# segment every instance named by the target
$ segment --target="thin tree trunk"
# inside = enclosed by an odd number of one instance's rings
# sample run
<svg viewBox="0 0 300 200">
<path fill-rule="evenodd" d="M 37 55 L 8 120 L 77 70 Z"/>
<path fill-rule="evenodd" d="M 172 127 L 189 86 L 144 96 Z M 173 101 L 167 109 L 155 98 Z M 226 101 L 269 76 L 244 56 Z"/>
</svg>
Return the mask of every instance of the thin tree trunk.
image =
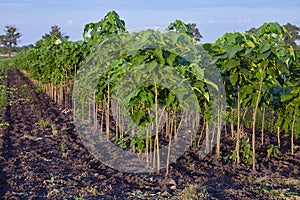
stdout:
<svg viewBox="0 0 300 200">
<path fill-rule="evenodd" d="M 296 117 L 297 112 L 296 114 L 296 109 L 295 107 L 294 111 L 292 124 L 291 131 L 291 152 L 293 156 L 294 154 L 294 131 L 295 127 L 294 129 L 295 125 Z"/>
<path fill-rule="evenodd" d="M 217 143 L 216 152 L 217 156 L 220 156 L 221 138 L 222 121 L 222 105 L 218 105 L 218 118 L 217 133 Z"/>
<path fill-rule="evenodd" d="M 169 129 L 169 114 L 170 113 L 166 112 L 166 123 L 165 121 L 166 127 L 166 136 L 167 138 L 170 130 Z"/>
<path fill-rule="evenodd" d="M 59 99 L 60 99 L 59 95 L 60 95 L 59 85 L 57 85 L 56 88 L 56 97 L 57 95 L 56 100 L 56 102 L 59 106 L 60 104 Z"/>
<path fill-rule="evenodd" d="M 231 131 L 231 137 L 234 138 L 234 124 L 232 123 L 230 123 Z M 232 108 L 231 113 L 232 119 L 234 119 L 234 111 Z"/>
<path fill-rule="evenodd" d="M 166 127 L 166 137 L 170 138 L 169 139 L 168 150 L 167 158 L 166 169 L 166 177 L 169 173 L 169 162 L 170 158 L 171 144 L 172 134 L 171 136 L 170 129 L 169 114 L 169 112 L 166 112 L 166 123 L 165 121 Z"/>
<path fill-rule="evenodd" d="M 94 127 L 94 132 L 96 132 L 97 128 L 97 114 L 98 106 L 96 102 L 96 91 L 94 91 L 93 98 L 93 110 L 94 108 L 93 113 Z"/>
<path fill-rule="evenodd" d="M 265 120 L 265 112 L 266 110 L 264 106 L 262 113 L 262 120 L 261 135 L 261 142 L 263 146 L 264 144 L 264 134 Z"/>
<path fill-rule="evenodd" d="M 109 119 L 110 115 L 110 84 L 108 84 L 107 92 L 107 96 L 106 109 L 106 136 L 108 140 L 110 136 L 110 117 Z"/>
<path fill-rule="evenodd" d="M 256 164 L 255 141 L 256 118 L 258 107 L 260 101 L 262 89 L 263 82 L 265 69 L 263 67 L 261 74 L 261 79 L 260 81 L 258 94 L 256 102 L 255 107 L 253 110 L 252 128 L 252 170 L 255 171 L 256 171 Z"/>
<path fill-rule="evenodd" d="M 116 107 L 115 106 L 114 110 L 115 108 L 114 113 L 118 114 L 116 115 L 115 124 L 115 128 L 116 140 L 120 139 L 119 138 L 119 133 L 120 121 L 120 117 L 118 113 L 119 109 L 119 102 L 117 102 Z"/>
<path fill-rule="evenodd" d="M 278 125 L 277 130 L 277 137 L 278 147 L 279 149 L 281 145 L 280 136 L 280 128 Z"/>
<path fill-rule="evenodd" d="M 57 86 L 54 86 L 54 101 L 57 105 Z"/>
<path fill-rule="evenodd" d="M 160 157 L 159 152 L 160 154 L 159 147 L 159 126 L 158 109 L 158 92 L 157 85 L 156 82 L 154 86 L 155 88 L 155 122 L 156 126 L 155 129 L 156 127 L 155 134 L 156 132 L 155 137 L 156 146 L 157 156 L 157 172 L 159 175 L 160 171 Z"/>
<path fill-rule="evenodd" d="M 197 145 L 199 148 L 201 140 L 202 139 L 205 127 L 205 118 L 204 121 L 202 125 L 198 140 Z"/>
<path fill-rule="evenodd" d="M 11 48 L 8 48 L 8 53 L 10 59 L 11 57 L 11 50 L 12 52 Z"/>
<path fill-rule="evenodd" d="M 88 109 L 88 119 L 89 123 L 92 122 L 91 119 L 91 114 L 92 116 L 91 109 L 91 103 L 89 99 L 87 103 Z"/>
<path fill-rule="evenodd" d="M 256 109 L 254 109 L 253 112 L 252 127 L 252 170 L 255 171 L 256 171 L 255 165 L 256 167 L 255 158 L 255 131 L 256 125 L 255 127 L 256 119 Z"/>
<path fill-rule="evenodd" d="M 168 132 L 169 139 L 168 150 L 167 158 L 166 171 L 166 177 L 169 173 L 169 163 L 170 159 L 171 145 L 172 136 L 170 132 Z"/>
<path fill-rule="evenodd" d="M 75 99 L 74 101 L 73 99 L 73 106 L 74 112 L 73 110 L 74 116 L 75 118 L 76 110 Z M 75 83 L 76 79 L 76 64 L 75 67 L 74 76 L 74 80 L 73 85 Z M 74 90 L 74 87 L 73 88 Z M 76 90 L 76 92 L 77 92 L 77 91 Z M 71 100 L 72 102 L 72 99 Z"/>
<path fill-rule="evenodd" d="M 63 86 L 61 82 L 60 87 L 60 106 L 63 106 Z"/>
<path fill-rule="evenodd" d="M 205 122 L 205 130 L 206 144 L 205 153 L 208 153 L 210 149 L 209 136 L 209 124 L 207 119 Z"/>
<path fill-rule="evenodd" d="M 100 132 L 102 136 L 102 132 L 104 135 L 103 131 L 104 119 L 105 106 L 103 101 L 101 104 L 101 111 L 103 112 L 101 112 L 100 127 Z"/>
<path fill-rule="evenodd" d="M 239 156 L 240 151 L 239 146 L 240 148 L 240 90 L 238 85 L 237 97 L 238 95 L 237 104 L 237 124 L 236 141 L 236 148 L 235 146 L 236 154 L 236 162 L 237 166 L 239 166 L 240 160 L 240 154 Z"/>
<path fill-rule="evenodd" d="M 173 115 L 173 125 L 174 139 L 177 140 L 177 127 L 176 114 L 176 110 L 174 110 Z"/>
<path fill-rule="evenodd" d="M 145 151 L 146 155 L 146 162 L 147 162 L 146 166 L 149 167 L 150 160 L 149 159 L 149 126 L 150 125 L 146 124 L 146 153 Z"/>
</svg>

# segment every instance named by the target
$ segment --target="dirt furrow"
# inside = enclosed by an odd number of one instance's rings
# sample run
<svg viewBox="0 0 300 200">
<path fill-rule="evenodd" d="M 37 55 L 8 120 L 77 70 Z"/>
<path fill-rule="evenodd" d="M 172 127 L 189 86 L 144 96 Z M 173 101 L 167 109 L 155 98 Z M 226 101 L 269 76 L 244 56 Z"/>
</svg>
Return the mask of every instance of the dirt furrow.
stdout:
<svg viewBox="0 0 300 200">
<path fill-rule="evenodd" d="M 228 138 L 222 141 L 222 155 L 218 159 L 209 154 L 205 159 L 200 159 L 195 151 L 187 152 L 171 165 L 169 178 L 165 179 L 164 175 L 148 174 L 138 175 L 119 172 L 104 165 L 90 155 L 81 143 L 80 139 L 77 135 L 68 110 L 60 108 L 45 94 L 37 91 L 35 86 L 19 70 L 9 70 L 8 74 L 7 87 L 12 88 L 7 97 L 10 104 L 1 109 L 2 119 L 10 125 L 2 128 L 0 134 L 0 199 L 125 199 L 162 199 L 166 198 L 181 199 L 268 199 L 273 198 L 273 193 L 283 191 L 293 194 L 300 193 L 299 167 L 300 154 L 298 150 L 294 156 L 288 153 L 289 146 L 282 146 L 282 152 L 286 152 L 278 158 L 270 160 L 265 158 L 266 148 L 257 149 L 260 154 L 258 160 L 259 170 L 255 173 L 251 173 L 251 165 L 242 164 L 238 169 L 229 158 L 234 142 Z M 300 145 L 299 138 L 294 144 Z M 283 138 L 283 142 L 288 141 L 288 137 Z"/>
<path fill-rule="evenodd" d="M 18 71 L 13 70 L 8 72 L 8 87 L 13 88 L 17 88 L 14 94 L 9 95 L 10 102 L 14 102 L 11 106 L 7 106 L 4 120 L 11 125 L 3 129 L 3 148 L 4 162 L 1 164 L 6 181 L 2 182 L 5 187 L 1 187 L 1 193 L 4 199 L 18 198 L 25 199 L 46 198 L 51 199 L 55 198 L 60 199 L 73 199 L 81 195 L 99 199 L 115 198 L 128 190 L 129 191 L 135 188 L 130 188 L 125 184 L 127 181 L 123 179 L 124 174 L 118 172 L 103 165 L 92 157 L 81 144 L 77 136 L 75 135 L 74 126 L 70 120 L 68 115 L 59 108 L 43 93 L 37 93 L 35 88 L 29 80 Z M 129 175 L 129 180 L 134 187 L 141 188 L 137 183 L 145 178 L 139 178 L 134 175 Z M 130 181 L 131 176 L 135 177 Z"/>
</svg>

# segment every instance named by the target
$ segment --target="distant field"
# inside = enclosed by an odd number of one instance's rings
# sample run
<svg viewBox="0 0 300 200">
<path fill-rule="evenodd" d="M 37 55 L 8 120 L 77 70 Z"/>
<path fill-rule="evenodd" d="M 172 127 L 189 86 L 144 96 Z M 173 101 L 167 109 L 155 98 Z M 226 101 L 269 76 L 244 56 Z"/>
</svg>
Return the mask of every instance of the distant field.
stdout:
<svg viewBox="0 0 300 200">
<path fill-rule="evenodd" d="M 1 54 L 0 55 L 0 60 L 8 59 L 9 57 L 5 55 Z"/>
<path fill-rule="evenodd" d="M 5 69 L 9 67 L 11 67 L 11 64 L 10 59 L 12 58 L 8 58 L 10 57 L 0 55 L 0 70 Z"/>
<path fill-rule="evenodd" d="M 7 59 L 9 58 L 0 56 L 0 62 Z"/>
<path fill-rule="evenodd" d="M 3 58 L 5 59 L 10 57 L 9 56 L 8 54 L 0 54 L 0 59 L 4 59 Z M 12 53 L 11 57 L 12 57 L 16 54 Z"/>
</svg>

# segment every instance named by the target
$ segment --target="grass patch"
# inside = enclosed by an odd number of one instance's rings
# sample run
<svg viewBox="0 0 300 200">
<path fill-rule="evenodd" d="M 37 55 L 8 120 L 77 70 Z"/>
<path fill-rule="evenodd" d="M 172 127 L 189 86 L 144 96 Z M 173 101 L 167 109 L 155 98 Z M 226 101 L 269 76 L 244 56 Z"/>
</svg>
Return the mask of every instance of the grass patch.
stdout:
<svg viewBox="0 0 300 200">
<path fill-rule="evenodd" d="M 187 184 L 184 189 L 183 189 L 179 195 L 173 198 L 175 200 L 190 200 L 207 199 L 207 198 L 211 199 L 211 197 L 206 188 L 207 187 L 199 187 L 199 185 L 193 184 Z"/>
<path fill-rule="evenodd" d="M 5 72 L 9 69 L 12 69 L 15 65 L 14 66 L 14 61 L 10 58 L 6 57 L 2 57 L 2 59 L 0 56 L 0 72 L 4 73 Z"/>
</svg>

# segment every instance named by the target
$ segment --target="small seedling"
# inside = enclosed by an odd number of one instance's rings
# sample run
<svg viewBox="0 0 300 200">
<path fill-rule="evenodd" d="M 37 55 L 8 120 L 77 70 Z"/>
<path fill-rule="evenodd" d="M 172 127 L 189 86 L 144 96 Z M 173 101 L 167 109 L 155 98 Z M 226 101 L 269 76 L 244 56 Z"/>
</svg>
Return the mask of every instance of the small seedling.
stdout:
<svg viewBox="0 0 300 200">
<path fill-rule="evenodd" d="M 269 149 L 267 151 L 267 157 L 270 158 L 277 158 L 280 153 L 279 148 L 277 146 L 271 145 Z"/>
<path fill-rule="evenodd" d="M 36 90 L 37 93 L 40 93 L 44 91 L 42 87 L 38 87 Z"/>
<path fill-rule="evenodd" d="M 79 197 L 76 197 L 75 200 L 85 200 L 85 198 L 83 194 L 79 195 Z"/>
<path fill-rule="evenodd" d="M 27 85 L 23 85 L 22 84 L 21 89 L 27 96 L 27 98 L 30 98 L 30 95 Z"/>
<path fill-rule="evenodd" d="M 54 124 L 51 125 L 52 133 L 53 135 L 57 135 L 58 133 L 57 129 L 56 129 Z"/>
<path fill-rule="evenodd" d="M 4 123 L 0 123 L 0 128 L 5 127 L 5 126 L 8 127 L 9 125 L 10 124 L 6 122 Z"/>
<path fill-rule="evenodd" d="M 96 186 L 92 186 L 90 187 L 86 187 L 86 191 L 93 194 L 94 195 L 96 195 L 98 193 L 98 189 L 97 191 L 98 187 Z"/>
<path fill-rule="evenodd" d="M 251 145 L 248 137 L 247 139 L 243 140 L 242 141 L 240 145 L 240 149 L 241 159 L 244 163 L 248 164 L 252 164 L 252 154 Z M 231 154 L 230 159 L 235 160 L 236 160 L 237 156 L 237 154 L 236 150 L 233 150 L 232 152 L 232 156 Z"/>
<path fill-rule="evenodd" d="M 35 110 L 35 105 L 33 104 L 31 104 L 30 107 L 31 110 Z"/>
<path fill-rule="evenodd" d="M 64 126 L 60 129 L 63 131 L 67 131 L 68 129 L 68 127 L 66 126 Z"/>
<path fill-rule="evenodd" d="M 62 156 L 63 158 L 67 157 L 68 153 L 66 151 L 66 139 L 64 138 L 61 143 L 61 148 Z"/>
<path fill-rule="evenodd" d="M 81 179 L 88 179 L 92 177 L 87 173 L 87 172 L 83 172 L 79 177 Z"/>
<path fill-rule="evenodd" d="M 44 120 L 43 118 L 41 119 L 40 120 L 39 124 L 41 129 L 43 129 L 49 126 L 49 124 L 50 124 L 48 120 Z"/>
</svg>

